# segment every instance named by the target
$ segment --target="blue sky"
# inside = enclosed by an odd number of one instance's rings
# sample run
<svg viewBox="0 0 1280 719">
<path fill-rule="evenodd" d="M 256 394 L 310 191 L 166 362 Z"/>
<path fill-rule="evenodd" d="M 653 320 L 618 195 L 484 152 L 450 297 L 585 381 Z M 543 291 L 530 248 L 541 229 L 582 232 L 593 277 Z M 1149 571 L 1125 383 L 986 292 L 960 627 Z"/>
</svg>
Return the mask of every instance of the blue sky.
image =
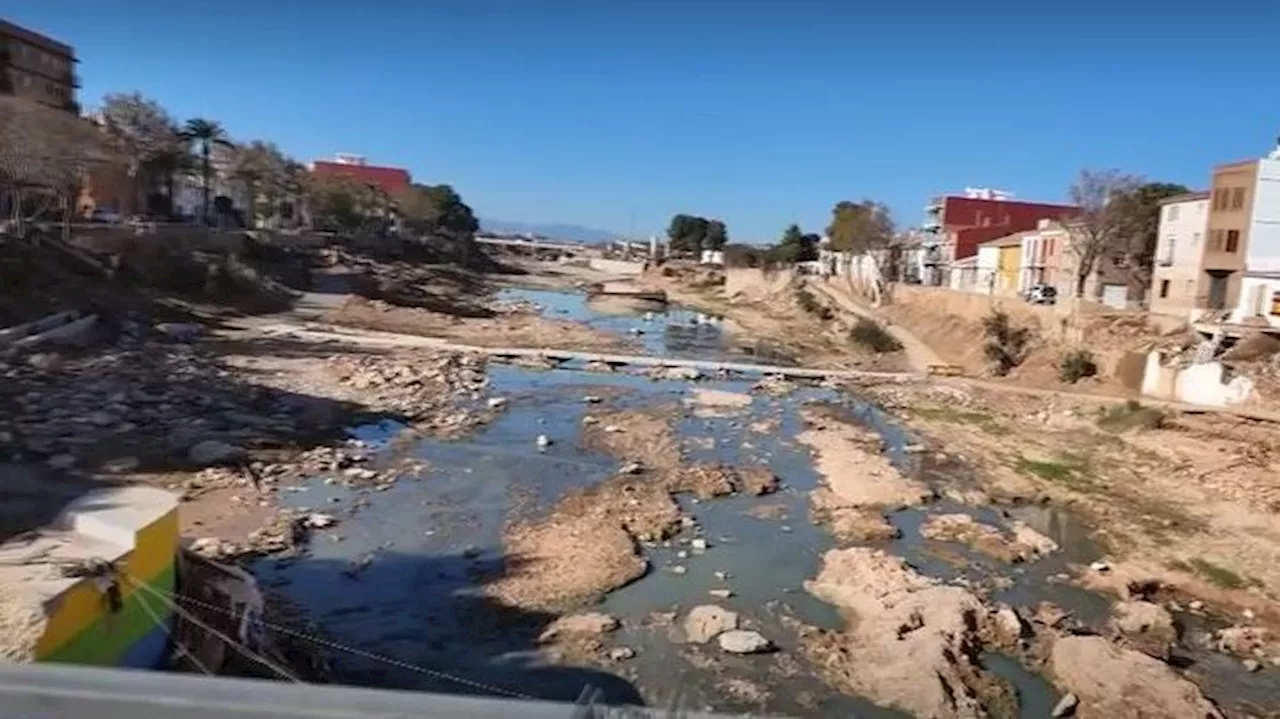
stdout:
<svg viewBox="0 0 1280 719">
<path fill-rule="evenodd" d="M 379 0 L 185 0 L 5 0 L 0 15 L 76 46 L 81 59 L 82 103 L 93 106 L 105 92 L 139 90 L 183 117 L 200 115 L 220 120 L 237 139 L 271 139 L 303 161 L 342 151 L 409 168 L 417 181 L 452 183 L 483 216 L 534 222 L 568 222 L 626 232 L 659 231 L 676 211 L 723 218 L 736 240 L 772 240 L 792 221 L 820 230 L 836 200 L 870 197 L 889 203 L 901 225 L 919 222 L 927 197 L 976 185 L 1012 190 L 1020 198 L 1057 201 L 1079 168 L 1118 169 L 1201 187 L 1214 163 L 1262 155 L 1280 132 L 1280 1 L 1240 0 L 1229 3 L 1076 0 L 1070 3 L 793 0 Z"/>
</svg>

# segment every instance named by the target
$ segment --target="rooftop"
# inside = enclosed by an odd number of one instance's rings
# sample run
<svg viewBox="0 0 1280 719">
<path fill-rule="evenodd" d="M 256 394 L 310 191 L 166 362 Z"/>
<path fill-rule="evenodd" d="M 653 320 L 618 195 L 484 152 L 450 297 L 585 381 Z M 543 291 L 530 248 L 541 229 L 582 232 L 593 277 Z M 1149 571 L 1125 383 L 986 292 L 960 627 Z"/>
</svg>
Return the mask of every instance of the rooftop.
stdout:
<svg viewBox="0 0 1280 719">
<path fill-rule="evenodd" d="M 1208 199 L 1211 194 L 1207 191 L 1197 191 L 1193 192 L 1176 195 L 1160 200 L 1158 204 L 1162 205 L 1185 202 L 1204 200 Z"/>
</svg>

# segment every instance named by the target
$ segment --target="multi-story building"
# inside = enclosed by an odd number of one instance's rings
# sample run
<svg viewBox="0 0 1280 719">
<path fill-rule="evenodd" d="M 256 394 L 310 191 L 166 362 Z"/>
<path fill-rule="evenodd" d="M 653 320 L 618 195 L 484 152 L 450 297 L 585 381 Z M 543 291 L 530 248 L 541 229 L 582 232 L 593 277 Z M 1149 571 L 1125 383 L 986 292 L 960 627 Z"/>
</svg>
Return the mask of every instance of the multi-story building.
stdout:
<svg viewBox="0 0 1280 719">
<path fill-rule="evenodd" d="M 922 226 L 925 236 L 921 275 L 926 284 L 948 284 L 946 276 L 952 263 L 975 255 L 979 244 L 1015 233 L 1035 229 L 1041 219 L 1065 219 L 1076 212 L 1077 208 L 1067 205 L 1014 201 L 1010 193 L 991 189 L 967 188 L 964 195 L 946 195 L 933 199 L 926 208 L 926 218 Z"/>
<path fill-rule="evenodd" d="M 317 177 L 345 177 L 361 183 L 378 187 L 391 196 L 395 196 L 411 188 L 411 175 L 407 170 L 400 168 L 370 165 L 362 155 L 339 154 L 331 161 L 319 160 L 312 162 L 308 169 Z"/>
<path fill-rule="evenodd" d="M 1155 313 L 1189 317 L 1193 310 L 1207 308 L 1207 294 L 1201 291 L 1208 285 L 1204 262 L 1207 247 L 1204 239 L 1210 204 L 1210 192 L 1197 192 L 1168 198 L 1161 202 L 1157 245 L 1155 253 L 1149 309 Z"/>
<path fill-rule="evenodd" d="M 1064 226 L 1058 221 L 1045 219 L 1039 221 L 1035 229 L 1021 233 L 1022 241 L 1021 264 L 1018 292 L 1024 292 L 1037 285 L 1047 285 L 1055 287 L 1060 294 L 1067 290 L 1062 285 L 1063 254 L 1068 248 L 1069 236 Z"/>
<path fill-rule="evenodd" d="M 46 106 L 78 113 L 79 109 L 75 92 L 79 86 L 75 70 L 76 60 L 73 48 L 43 35 L 0 19 L 0 95 L 11 95 L 28 99 Z"/>
<path fill-rule="evenodd" d="M 976 275 L 973 289 L 977 292 L 996 295 L 1013 295 L 1019 291 L 1019 272 L 1022 262 L 1022 232 L 982 242 L 978 247 L 976 254 Z"/>
</svg>

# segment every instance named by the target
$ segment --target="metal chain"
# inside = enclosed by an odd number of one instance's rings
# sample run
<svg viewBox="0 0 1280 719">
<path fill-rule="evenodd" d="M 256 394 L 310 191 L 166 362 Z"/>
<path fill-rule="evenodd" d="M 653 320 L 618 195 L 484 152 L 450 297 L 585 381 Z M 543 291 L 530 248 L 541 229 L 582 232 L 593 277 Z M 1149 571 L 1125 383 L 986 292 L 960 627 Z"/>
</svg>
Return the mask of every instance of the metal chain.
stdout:
<svg viewBox="0 0 1280 719">
<path fill-rule="evenodd" d="M 539 699 L 533 696 L 419 666 L 405 661 L 353 647 L 304 633 L 259 619 L 262 625 L 274 631 L 313 643 L 320 646 L 344 652 L 370 660 L 490 693 L 521 699 L 534 700 Z M 180 593 L 174 593 L 167 598 L 171 601 L 177 600 L 212 611 L 218 612 L 234 619 L 238 617 L 229 610 Z M 152 592 L 164 596 L 162 592 L 152 587 L 146 587 Z"/>
</svg>

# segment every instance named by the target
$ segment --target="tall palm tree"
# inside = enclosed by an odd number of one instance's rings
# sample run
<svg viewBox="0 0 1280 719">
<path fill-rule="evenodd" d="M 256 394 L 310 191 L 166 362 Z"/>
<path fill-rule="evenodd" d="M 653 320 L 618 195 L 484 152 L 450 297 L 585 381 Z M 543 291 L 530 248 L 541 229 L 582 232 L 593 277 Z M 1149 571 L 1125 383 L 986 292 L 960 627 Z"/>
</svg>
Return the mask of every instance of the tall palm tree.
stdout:
<svg viewBox="0 0 1280 719">
<path fill-rule="evenodd" d="M 230 148 L 234 146 L 225 130 L 218 122 L 202 118 L 196 118 L 186 121 L 182 135 L 188 141 L 196 144 L 199 148 L 201 160 L 202 192 L 202 218 L 207 224 L 209 217 L 211 180 L 212 171 L 211 162 L 212 151 L 215 144 Z"/>
</svg>

